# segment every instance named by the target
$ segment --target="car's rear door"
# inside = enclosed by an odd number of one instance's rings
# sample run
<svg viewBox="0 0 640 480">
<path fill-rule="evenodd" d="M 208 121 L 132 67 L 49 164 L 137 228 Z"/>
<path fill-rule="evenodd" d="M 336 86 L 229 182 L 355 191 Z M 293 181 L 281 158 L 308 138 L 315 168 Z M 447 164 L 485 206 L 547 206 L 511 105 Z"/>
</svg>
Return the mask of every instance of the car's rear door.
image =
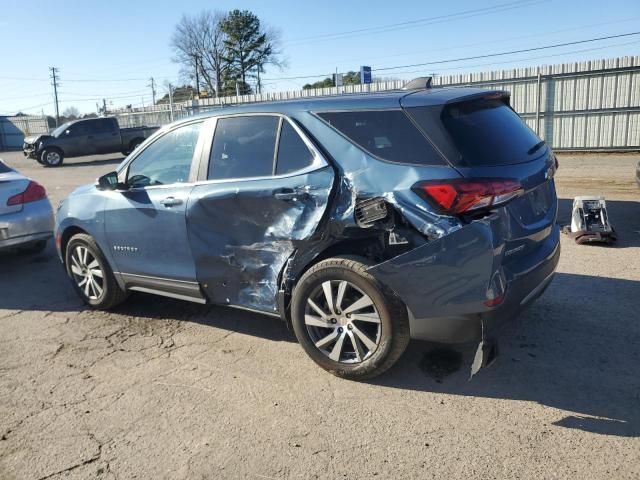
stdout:
<svg viewBox="0 0 640 480">
<path fill-rule="evenodd" d="M 120 181 L 126 181 L 129 188 L 105 193 L 108 197 L 105 213 L 105 232 L 118 270 L 129 287 L 133 286 L 138 289 L 169 291 L 187 297 L 198 294 L 194 265 L 187 234 L 185 211 L 196 173 L 194 160 L 201 154 L 200 132 L 204 122 L 200 120 L 176 126 L 157 138 L 138 153 L 119 173 Z"/>
<path fill-rule="evenodd" d="M 88 141 L 93 144 L 96 153 L 101 154 L 117 152 L 121 149 L 121 145 L 119 129 L 116 119 L 112 118 L 102 118 L 102 119 L 89 120 L 89 134 Z"/>
<path fill-rule="evenodd" d="M 286 263 L 301 242 L 315 234 L 327 207 L 334 180 L 334 171 L 318 150 L 295 123 L 281 115 L 269 114 L 219 117 L 211 127 L 215 131 L 209 151 L 205 153 L 199 174 L 200 181 L 191 193 L 187 213 L 187 224 L 191 249 L 195 259 L 197 279 L 212 302 L 232 305 L 269 312 L 275 312 L 280 275 Z"/>
</svg>

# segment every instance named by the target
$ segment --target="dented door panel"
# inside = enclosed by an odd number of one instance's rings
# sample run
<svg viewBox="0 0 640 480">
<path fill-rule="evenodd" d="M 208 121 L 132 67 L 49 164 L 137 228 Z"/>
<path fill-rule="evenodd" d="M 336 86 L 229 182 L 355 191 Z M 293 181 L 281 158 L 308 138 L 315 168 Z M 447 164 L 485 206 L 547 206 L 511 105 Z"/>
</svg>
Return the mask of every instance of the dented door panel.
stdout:
<svg viewBox="0 0 640 480">
<path fill-rule="evenodd" d="M 301 243 L 308 241 L 315 233 L 327 208 L 334 180 L 333 168 L 327 166 L 318 170 L 300 175 L 218 182 L 207 182 L 197 185 L 192 192 L 187 210 L 187 226 L 191 248 L 195 261 L 197 279 L 211 302 L 239 306 L 269 312 L 275 312 L 279 276 L 285 264 Z"/>
</svg>

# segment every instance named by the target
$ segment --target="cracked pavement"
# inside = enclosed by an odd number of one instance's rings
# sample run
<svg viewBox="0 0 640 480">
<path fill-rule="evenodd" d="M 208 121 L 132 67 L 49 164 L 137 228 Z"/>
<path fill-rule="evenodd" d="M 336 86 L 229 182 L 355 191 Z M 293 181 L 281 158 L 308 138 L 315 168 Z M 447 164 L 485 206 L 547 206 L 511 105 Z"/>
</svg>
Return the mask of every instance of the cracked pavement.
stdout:
<svg viewBox="0 0 640 480">
<path fill-rule="evenodd" d="M 558 179 L 562 223 L 568 223 L 573 195 L 603 193 L 620 240 L 615 247 L 579 246 L 563 235 L 559 273 L 543 297 L 502 333 L 498 362 L 467 382 L 472 351 L 453 352 L 414 341 L 398 364 L 379 379 L 366 383 L 344 381 L 322 371 L 305 355 L 290 332 L 277 319 L 222 307 L 199 305 L 137 293 L 114 312 L 90 311 L 76 298 L 51 245 L 39 255 L 0 254 L 0 479 L 254 478 L 259 479 L 304 478 L 638 478 L 640 474 L 640 324 L 637 320 L 640 294 L 640 191 L 632 180 L 638 155 L 560 155 Z M 70 159 L 59 169 L 46 169 L 14 152 L 0 154 L 9 164 L 44 184 L 54 205 L 74 187 L 112 169 L 120 161 L 113 157 Z"/>
</svg>

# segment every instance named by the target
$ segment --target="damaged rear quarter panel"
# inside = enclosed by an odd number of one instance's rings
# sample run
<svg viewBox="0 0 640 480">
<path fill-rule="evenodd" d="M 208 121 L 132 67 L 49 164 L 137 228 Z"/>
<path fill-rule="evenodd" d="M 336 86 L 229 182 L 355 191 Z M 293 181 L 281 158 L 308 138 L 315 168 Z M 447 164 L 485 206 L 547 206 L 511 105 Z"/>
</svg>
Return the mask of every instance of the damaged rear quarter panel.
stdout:
<svg viewBox="0 0 640 480">
<path fill-rule="evenodd" d="M 484 310 L 483 301 L 487 299 L 487 293 L 492 275 L 503 248 L 503 243 L 496 244 L 489 221 L 474 221 L 443 237 L 406 253 L 370 268 L 369 272 L 396 292 L 416 318 L 441 317 L 474 313 Z"/>
</svg>

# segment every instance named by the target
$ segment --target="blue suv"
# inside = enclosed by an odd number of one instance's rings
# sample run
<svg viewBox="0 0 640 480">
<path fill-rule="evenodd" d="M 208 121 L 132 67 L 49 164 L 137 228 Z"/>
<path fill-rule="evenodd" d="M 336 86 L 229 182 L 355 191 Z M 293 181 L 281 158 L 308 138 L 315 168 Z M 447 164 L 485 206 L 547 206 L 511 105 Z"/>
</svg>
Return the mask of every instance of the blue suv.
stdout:
<svg viewBox="0 0 640 480">
<path fill-rule="evenodd" d="M 214 303 L 279 316 L 291 325 L 302 347 L 317 364 L 334 374 L 353 379 L 370 378 L 388 369 L 404 351 L 410 338 L 449 343 L 478 342 L 475 369 L 490 361 L 495 329 L 540 295 L 550 282 L 559 258 L 559 230 L 556 224 L 557 201 L 553 177 L 557 164 L 551 149 L 530 130 L 510 107 L 508 93 L 468 88 L 443 88 L 329 97 L 238 106 L 183 120 L 162 128 L 125 159 L 118 169 L 73 192 L 59 207 L 55 236 L 59 254 L 78 294 L 92 307 L 108 310 L 126 299 L 129 291 L 140 291 L 201 303 Z"/>
</svg>

